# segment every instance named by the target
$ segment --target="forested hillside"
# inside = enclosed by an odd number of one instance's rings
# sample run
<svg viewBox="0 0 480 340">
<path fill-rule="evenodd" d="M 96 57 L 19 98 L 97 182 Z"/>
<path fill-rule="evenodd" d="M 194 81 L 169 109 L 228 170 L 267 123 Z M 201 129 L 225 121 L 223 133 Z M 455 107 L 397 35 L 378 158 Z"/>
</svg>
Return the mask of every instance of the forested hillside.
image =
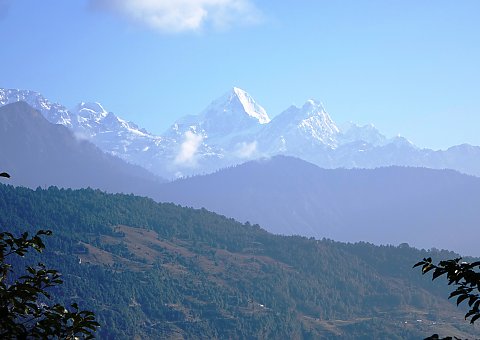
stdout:
<svg viewBox="0 0 480 340">
<path fill-rule="evenodd" d="M 23 260 L 27 263 L 42 261 L 64 273 L 65 284 L 54 291 L 54 295 L 61 302 L 77 301 L 81 308 L 94 310 L 102 327 L 98 334 L 100 338 L 132 338 L 136 335 L 145 338 L 315 338 L 416 339 L 430 335 L 434 332 L 465 337 L 480 337 L 480 332 L 464 322 L 462 312 L 446 299 L 448 292 L 445 282 L 432 282 L 411 266 L 423 257 L 431 256 L 437 259 L 455 256 L 448 252 L 429 252 L 408 247 L 376 246 L 366 243 L 348 244 L 331 241 L 271 235 L 257 225 L 243 224 L 207 211 L 184 208 L 171 204 L 159 204 L 150 199 L 127 195 L 113 195 L 90 189 L 76 190 L 51 188 L 33 190 L 0 185 L 0 229 L 16 233 L 26 230 L 51 229 L 55 234 L 47 240 L 47 252 L 40 255 L 30 254 Z M 16 269 L 24 263 L 14 263 Z"/>
<path fill-rule="evenodd" d="M 406 243 L 421 248 L 449 248 L 464 255 L 480 256 L 480 251 L 476 238 L 460 237 L 452 238 L 452 227 L 460 234 L 469 235 L 477 232 L 480 218 L 480 178 L 462 174 L 452 170 L 438 170 L 422 168 L 394 167 L 371 169 L 322 169 L 315 165 L 293 157 L 278 156 L 272 158 L 248 162 L 238 166 L 221 170 L 213 174 L 191 177 L 164 184 L 154 197 L 160 201 L 207 209 L 246 222 L 257 223 L 272 233 L 330 238 L 338 241 L 351 242 L 365 241 L 377 244 L 395 244 Z"/>
</svg>

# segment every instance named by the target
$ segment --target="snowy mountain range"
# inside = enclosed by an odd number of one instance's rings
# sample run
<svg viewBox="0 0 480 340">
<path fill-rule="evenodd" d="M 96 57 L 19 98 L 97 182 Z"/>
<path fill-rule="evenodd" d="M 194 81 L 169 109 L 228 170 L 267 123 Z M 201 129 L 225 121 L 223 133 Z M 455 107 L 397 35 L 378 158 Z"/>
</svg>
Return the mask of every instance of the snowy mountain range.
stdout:
<svg viewBox="0 0 480 340">
<path fill-rule="evenodd" d="M 0 106 L 19 101 L 24 101 L 41 112 L 48 121 L 68 127 L 78 138 L 89 140 L 103 151 L 119 157 L 131 163 L 139 165 L 162 177 L 171 178 L 210 172 L 249 160 L 282 154 L 301 158 L 324 168 L 353 167 L 370 168 L 393 165 L 454 169 L 471 175 L 480 175 L 480 147 L 465 144 L 444 150 L 420 149 L 403 137 L 387 138 L 372 125 L 359 126 L 353 123 L 349 123 L 339 128 L 319 101 L 309 100 L 301 107 L 291 106 L 271 120 L 265 110 L 244 90 L 234 87 L 197 115 L 188 115 L 178 120 L 160 136 L 153 134 L 131 122 L 124 120 L 103 108 L 100 103 L 81 103 L 70 109 L 60 104 L 51 102 L 40 94 L 33 91 L 12 89 L 0 89 Z"/>
<path fill-rule="evenodd" d="M 70 130 L 64 126 L 48 122 L 42 114 L 23 101 L 19 101 L 0 107 L 0 169 L 12 175 L 8 184 L 26 186 L 32 188 L 54 186 L 65 188 L 96 188 L 114 193 L 133 193 L 137 195 L 153 196 L 159 189 L 161 179 L 139 166 L 129 164 L 118 158 L 104 152 L 88 141 L 76 138 Z"/>
</svg>

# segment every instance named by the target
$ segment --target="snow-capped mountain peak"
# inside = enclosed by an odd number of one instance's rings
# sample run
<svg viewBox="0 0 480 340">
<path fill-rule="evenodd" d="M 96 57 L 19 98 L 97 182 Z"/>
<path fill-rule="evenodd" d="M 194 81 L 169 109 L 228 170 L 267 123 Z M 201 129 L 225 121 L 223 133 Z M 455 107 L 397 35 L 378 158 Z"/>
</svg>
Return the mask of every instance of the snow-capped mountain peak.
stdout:
<svg viewBox="0 0 480 340">
<path fill-rule="evenodd" d="M 74 115 L 74 116 L 78 122 L 79 128 L 82 132 L 86 133 L 92 137 L 99 133 L 107 131 L 115 131 L 120 124 L 117 117 L 112 113 L 107 112 L 101 104 L 97 102 L 81 102 L 69 111 Z"/>
<path fill-rule="evenodd" d="M 397 147 L 418 148 L 411 141 L 404 137 L 399 134 L 398 135 L 390 139 L 389 140 L 390 144 L 394 145 Z"/>
<path fill-rule="evenodd" d="M 294 150 L 301 150 L 302 154 L 309 153 L 315 153 L 318 147 L 325 147 L 334 148 L 338 146 L 337 138 L 340 132 L 338 128 L 328 114 L 320 102 L 313 100 L 308 100 L 301 108 L 293 105 L 275 117 L 270 124 L 268 124 L 262 133 L 260 139 L 262 148 L 270 153 L 282 153 L 293 154 Z"/>
<path fill-rule="evenodd" d="M 245 91 L 237 87 L 233 87 L 233 92 L 238 100 L 239 100 L 243 107 L 245 112 L 251 117 L 257 119 L 260 124 L 266 124 L 270 122 L 270 118 L 264 108 L 257 104 L 253 98 Z"/>
<path fill-rule="evenodd" d="M 301 118 L 297 126 L 306 134 L 323 143 L 333 146 L 336 145 L 335 140 L 340 131 L 320 102 L 313 100 L 308 100 L 299 111 L 299 117 Z"/>
<path fill-rule="evenodd" d="M 60 104 L 51 102 L 39 93 L 31 90 L 7 89 L 0 88 L 0 106 L 20 101 L 23 101 L 41 112 L 51 123 L 64 125 L 70 128 L 72 128 L 75 123 L 66 107 Z"/>
<path fill-rule="evenodd" d="M 330 116 L 326 111 L 322 103 L 311 99 L 305 103 L 300 111 L 304 118 L 301 120 L 304 122 L 308 121 L 312 122 L 315 121 L 316 125 L 330 131 L 330 132 L 334 134 L 339 133 L 339 129 L 333 121 Z"/>
<path fill-rule="evenodd" d="M 304 105 L 300 108 L 292 105 L 290 108 L 279 115 L 278 120 L 288 121 L 296 126 L 296 128 L 302 130 L 309 135 L 316 139 L 325 141 L 334 138 L 333 137 L 341 131 L 339 129 L 326 111 L 322 103 L 315 100 L 311 99 L 306 101 Z"/>
<path fill-rule="evenodd" d="M 100 103 L 96 102 L 82 102 L 76 106 L 72 111 L 78 114 L 78 116 L 85 118 L 89 118 L 89 119 L 93 118 L 98 121 L 104 118 L 108 115 L 108 113 Z"/>
<path fill-rule="evenodd" d="M 144 129 L 139 128 L 136 124 L 117 117 L 114 113 L 106 110 L 103 105 L 97 102 L 81 102 L 70 110 L 78 122 L 77 133 L 79 132 L 83 135 L 87 135 L 90 139 L 100 145 L 112 143 L 111 138 L 117 138 L 120 136 L 125 139 L 123 145 L 130 145 L 132 142 L 140 137 L 145 138 L 148 142 L 157 138 Z"/>
<path fill-rule="evenodd" d="M 301 110 L 308 111 L 322 112 L 326 113 L 325 109 L 322 103 L 314 99 L 308 99 L 304 104 Z"/>
<path fill-rule="evenodd" d="M 79 139 L 87 139 L 104 151 L 118 156 L 131 163 L 140 165 L 155 173 L 169 178 L 211 171 L 259 157 L 286 154 L 304 159 L 324 167 L 372 167 L 390 165 L 427 166 L 458 169 L 463 172 L 480 175 L 479 147 L 457 147 L 444 152 L 417 148 L 413 143 L 402 137 L 386 138 L 371 124 L 363 126 L 348 122 L 339 129 L 320 101 L 310 99 L 300 106 L 292 106 L 270 120 L 265 110 L 245 91 L 237 87 L 233 88 L 209 105 L 199 114 L 186 116 L 180 119 L 164 134 L 156 136 L 134 124 L 117 116 L 97 102 L 82 102 L 70 110 L 60 104 L 50 101 L 35 91 L 0 88 L 0 106 L 20 101 L 24 101 L 39 111 L 52 123 L 67 126 Z"/>
<path fill-rule="evenodd" d="M 200 115 L 208 119 L 220 119 L 223 117 L 242 119 L 246 117 L 257 123 L 262 124 L 270 123 L 270 119 L 265 109 L 256 103 L 254 99 L 245 91 L 237 87 L 233 87 L 231 90 L 212 102 Z"/>
<path fill-rule="evenodd" d="M 209 139 L 221 139 L 233 137 L 241 133 L 250 132 L 270 122 L 270 119 L 264 108 L 257 104 L 253 98 L 245 91 L 239 88 L 235 87 L 214 101 L 209 105 L 199 115 L 189 115 L 182 118 L 173 124 L 165 135 L 172 136 L 183 136 L 188 131 Z"/>
<path fill-rule="evenodd" d="M 333 124 L 334 124 L 333 121 L 325 109 L 322 103 L 318 101 L 313 99 L 308 99 L 304 104 L 299 111 L 299 118 L 304 118 L 302 119 L 313 117 L 323 117 L 321 118 L 327 120 Z"/>
<path fill-rule="evenodd" d="M 368 124 L 361 126 L 356 124 L 352 122 L 347 122 L 339 129 L 342 134 L 340 140 L 339 138 L 341 144 L 344 144 L 358 141 L 362 141 L 370 144 L 374 146 L 381 146 L 387 144 L 387 138 L 382 134 L 379 131 L 373 124 Z"/>
</svg>

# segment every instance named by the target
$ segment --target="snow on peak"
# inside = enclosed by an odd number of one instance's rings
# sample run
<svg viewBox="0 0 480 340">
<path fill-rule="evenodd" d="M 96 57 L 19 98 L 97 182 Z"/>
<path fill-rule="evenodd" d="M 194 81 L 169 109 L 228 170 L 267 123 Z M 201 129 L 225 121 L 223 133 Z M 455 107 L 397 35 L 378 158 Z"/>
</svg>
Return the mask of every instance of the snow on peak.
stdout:
<svg viewBox="0 0 480 340">
<path fill-rule="evenodd" d="M 188 131 L 200 134 L 212 141 L 212 139 L 227 138 L 227 139 L 243 133 L 250 133 L 271 121 L 264 108 L 257 104 L 253 98 L 245 91 L 234 86 L 231 90 L 212 102 L 198 115 L 188 115 L 178 120 L 169 129 L 165 134 L 169 136 L 182 136 Z"/>
<path fill-rule="evenodd" d="M 37 92 L 29 90 L 13 89 L 6 89 L 0 88 L 0 106 L 20 101 L 23 101 L 27 103 L 35 109 L 40 111 L 45 118 L 52 123 L 57 124 L 62 124 L 68 127 L 72 127 L 72 120 L 69 112 L 64 106 L 57 103 L 53 103 Z"/>
<path fill-rule="evenodd" d="M 368 124 L 361 126 L 350 121 L 343 124 L 340 130 L 342 135 L 340 139 L 342 144 L 354 142 L 361 141 L 368 143 L 374 146 L 380 146 L 384 145 L 387 141 L 386 137 L 382 134 L 379 131 L 373 124 Z"/>
<path fill-rule="evenodd" d="M 233 93 L 238 99 L 243 107 L 245 112 L 251 117 L 257 119 L 260 124 L 265 124 L 270 122 L 270 119 L 265 109 L 256 103 L 254 99 L 245 91 L 237 87 L 233 87 Z"/>
<path fill-rule="evenodd" d="M 289 149 L 299 148 L 305 150 L 312 147 L 312 145 L 317 145 L 328 146 L 332 148 L 338 146 L 337 138 L 339 134 L 339 130 L 320 102 L 313 100 L 308 100 L 301 108 L 293 105 L 286 110 L 275 117 L 265 133 L 266 139 L 271 145 L 273 140 L 278 142 L 277 135 L 282 137 L 282 145 L 289 145 Z"/>
<path fill-rule="evenodd" d="M 326 112 L 322 103 L 318 101 L 313 99 L 310 99 L 306 101 L 302 108 L 304 110 L 315 110 L 321 112 Z"/>
<path fill-rule="evenodd" d="M 57 104 L 52 104 L 39 93 L 34 91 L 29 90 L 11 89 L 6 89 L 0 88 L 0 105 L 4 105 L 15 102 L 22 101 L 26 102 L 33 107 L 38 110 L 44 109 L 48 110 L 54 105 L 59 105 Z"/>
<path fill-rule="evenodd" d="M 78 115 L 82 117 L 89 118 L 96 117 L 94 118 L 100 119 L 105 117 L 109 114 L 108 113 L 99 102 L 80 102 L 73 111 L 77 113 Z"/>
<path fill-rule="evenodd" d="M 389 140 L 390 144 L 394 145 L 397 147 L 417 147 L 411 141 L 404 137 L 399 134 L 398 135 L 394 137 Z"/>
<path fill-rule="evenodd" d="M 300 122 L 299 126 L 307 127 L 311 130 L 322 130 L 330 134 L 336 134 L 340 132 L 340 131 L 334 122 L 326 111 L 322 103 L 312 99 L 310 99 L 305 102 L 305 104 L 300 108 L 295 107 L 294 113 L 295 111 L 296 120 Z"/>
</svg>

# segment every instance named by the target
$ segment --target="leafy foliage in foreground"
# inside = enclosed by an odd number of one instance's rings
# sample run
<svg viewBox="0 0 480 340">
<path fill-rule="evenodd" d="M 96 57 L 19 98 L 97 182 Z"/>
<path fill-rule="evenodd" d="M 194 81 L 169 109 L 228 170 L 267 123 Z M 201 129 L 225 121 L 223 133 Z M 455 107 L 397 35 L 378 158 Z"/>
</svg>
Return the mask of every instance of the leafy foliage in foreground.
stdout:
<svg viewBox="0 0 480 340">
<path fill-rule="evenodd" d="M 456 304 L 458 305 L 466 300 L 470 309 L 468 311 L 465 315 L 466 320 L 471 316 L 470 323 L 473 324 L 478 319 L 480 318 L 480 273 L 478 270 L 480 269 L 480 261 L 477 261 L 469 263 L 464 261 L 460 257 L 458 258 L 440 261 L 437 266 L 433 263 L 432 258 L 428 257 L 415 264 L 414 267 L 422 266 L 422 274 L 425 274 L 433 270 L 432 281 L 446 274 L 448 282 L 448 285 L 452 285 L 456 286 L 456 289 L 450 293 L 449 298 L 453 298 L 456 297 Z"/>
<path fill-rule="evenodd" d="M 11 256 L 25 256 L 31 248 L 39 252 L 43 251 L 45 246 L 40 236 L 51 235 L 51 231 L 40 230 L 32 238 L 25 232 L 19 238 L 8 232 L 0 232 L 0 338 L 5 339 L 44 338 L 56 337 L 64 339 L 92 338 L 96 329 L 99 325 L 95 320 L 94 314 L 89 311 L 80 311 L 76 303 L 71 304 L 70 311 L 60 304 L 48 305 L 51 296 L 47 289 L 54 287 L 63 283 L 57 270 L 48 269 L 44 264 L 40 263 L 34 267 L 27 265 L 25 274 L 19 277 L 8 261 Z"/>
<path fill-rule="evenodd" d="M 102 338 L 204 338 L 360 338 L 417 339 L 432 333 L 433 321 L 463 337 L 479 336 L 470 326 L 454 320 L 458 313 L 455 307 L 443 298 L 447 291 L 441 283 L 433 285 L 411 270 L 411 263 L 432 253 L 411 248 L 406 245 L 380 247 L 365 243 L 347 244 L 330 241 L 272 235 L 255 225 L 245 224 L 206 211 L 184 208 L 171 204 L 158 204 L 149 199 L 127 195 L 108 195 L 96 190 L 29 189 L 0 186 L 0 227 L 13 226 L 12 230 L 51 228 L 55 236 L 47 240 L 47 251 L 37 258 L 51 267 L 60 269 L 66 278 L 63 285 L 52 292 L 60 303 L 75 301 L 95 312 L 102 326 L 97 333 Z M 450 258 L 455 255 L 447 252 L 435 252 L 435 256 Z M 20 257 L 13 267 L 26 265 Z"/>
</svg>

